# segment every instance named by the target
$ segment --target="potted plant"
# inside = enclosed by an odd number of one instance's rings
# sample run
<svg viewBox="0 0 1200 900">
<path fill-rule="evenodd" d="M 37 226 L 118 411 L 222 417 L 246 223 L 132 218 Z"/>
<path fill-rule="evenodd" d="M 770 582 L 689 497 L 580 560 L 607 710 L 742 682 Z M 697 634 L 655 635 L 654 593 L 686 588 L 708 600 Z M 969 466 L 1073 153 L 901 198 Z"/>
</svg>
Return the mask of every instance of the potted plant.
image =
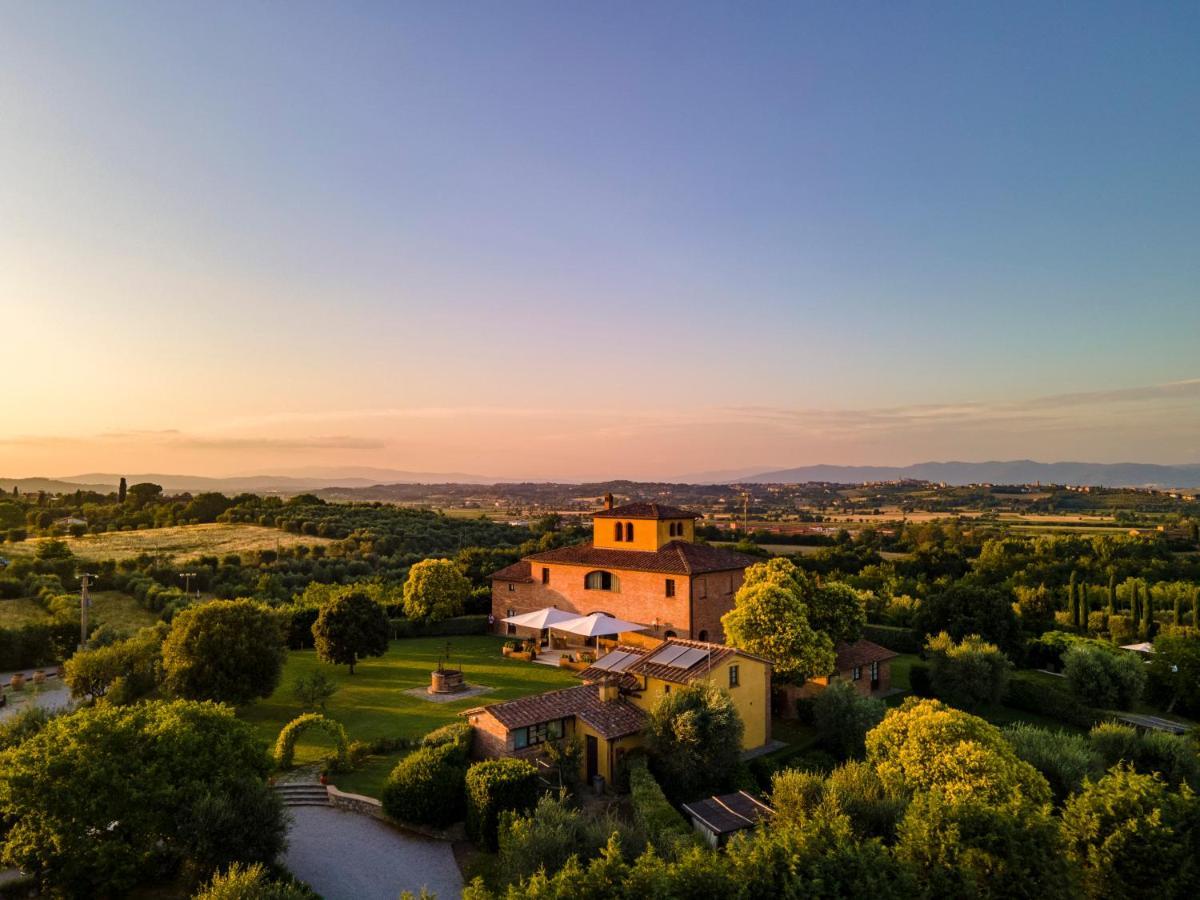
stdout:
<svg viewBox="0 0 1200 900">
<path fill-rule="evenodd" d="M 34 672 L 32 680 L 34 685 L 43 685 L 46 680 L 46 675 L 43 669 L 39 669 Z"/>
</svg>

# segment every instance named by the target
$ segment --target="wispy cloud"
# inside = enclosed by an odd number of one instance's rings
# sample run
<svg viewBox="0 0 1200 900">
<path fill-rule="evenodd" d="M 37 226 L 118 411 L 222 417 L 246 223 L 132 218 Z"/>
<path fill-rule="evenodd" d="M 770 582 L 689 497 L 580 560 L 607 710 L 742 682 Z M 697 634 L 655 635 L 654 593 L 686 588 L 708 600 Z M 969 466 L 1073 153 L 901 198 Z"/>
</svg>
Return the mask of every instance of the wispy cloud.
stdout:
<svg viewBox="0 0 1200 900">
<path fill-rule="evenodd" d="M 388 446 L 387 442 L 380 439 L 347 435 L 326 435 L 306 437 L 237 436 L 192 435 L 174 429 L 106 432 L 90 436 L 40 435 L 19 435 L 0 438 L 0 445 L 31 447 L 54 447 L 105 444 L 122 444 L 160 447 L 164 449 L 182 449 L 218 451 L 244 451 L 267 450 L 280 451 L 347 450 L 355 451 L 380 450 Z"/>
</svg>

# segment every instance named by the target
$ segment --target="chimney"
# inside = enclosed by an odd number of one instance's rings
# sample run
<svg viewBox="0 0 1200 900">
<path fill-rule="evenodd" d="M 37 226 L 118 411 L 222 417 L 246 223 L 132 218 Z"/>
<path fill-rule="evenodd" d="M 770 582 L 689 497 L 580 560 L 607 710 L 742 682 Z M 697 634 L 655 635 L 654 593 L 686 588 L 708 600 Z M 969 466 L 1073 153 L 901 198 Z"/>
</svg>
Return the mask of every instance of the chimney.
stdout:
<svg viewBox="0 0 1200 900">
<path fill-rule="evenodd" d="M 599 700 L 606 703 L 615 701 L 619 699 L 620 693 L 618 680 L 614 678 L 606 678 L 598 683 L 598 688 Z"/>
<path fill-rule="evenodd" d="M 614 500 L 613 496 L 611 492 L 604 494 L 604 510 L 612 510 L 614 507 Z"/>
</svg>

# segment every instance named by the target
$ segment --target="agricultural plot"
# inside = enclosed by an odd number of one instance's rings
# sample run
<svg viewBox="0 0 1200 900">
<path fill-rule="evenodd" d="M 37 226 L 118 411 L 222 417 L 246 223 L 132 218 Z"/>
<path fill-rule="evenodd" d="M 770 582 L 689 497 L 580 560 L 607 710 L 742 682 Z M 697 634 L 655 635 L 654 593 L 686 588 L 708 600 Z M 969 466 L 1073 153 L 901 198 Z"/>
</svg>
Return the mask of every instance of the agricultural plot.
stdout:
<svg viewBox="0 0 1200 900">
<path fill-rule="evenodd" d="M 77 538 L 62 538 L 75 556 L 92 560 L 133 558 L 145 553 L 157 556 L 188 558 L 197 556 L 234 554 L 299 545 L 315 546 L 331 543 L 327 538 L 293 534 L 274 528 L 244 524 L 213 523 L 131 531 L 109 532 Z M 0 545 L 0 554 L 11 557 L 35 554 L 42 539 L 32 539 L 20 543 Z"/>
</svg>

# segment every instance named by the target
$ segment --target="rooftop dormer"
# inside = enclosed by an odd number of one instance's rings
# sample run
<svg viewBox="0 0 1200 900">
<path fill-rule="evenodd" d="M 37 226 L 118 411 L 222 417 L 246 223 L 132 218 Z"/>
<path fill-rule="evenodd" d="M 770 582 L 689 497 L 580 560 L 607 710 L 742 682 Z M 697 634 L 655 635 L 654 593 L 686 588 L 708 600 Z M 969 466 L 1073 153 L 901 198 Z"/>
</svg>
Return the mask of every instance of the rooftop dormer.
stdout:
<svg viewBox="0 0 1200 900">
<path fill-rule="evenodd" d="M 637 502 L 614 507 L 612 494 L 605 496 L 605 508 L 594 515 L 593 524 L 594 529 L 593 544 L 596 548 L 654 551 L 673 541 L 695 541 L 694 522 L 698 514 L 668 505 L 650 502 Z"/>
</svg>

